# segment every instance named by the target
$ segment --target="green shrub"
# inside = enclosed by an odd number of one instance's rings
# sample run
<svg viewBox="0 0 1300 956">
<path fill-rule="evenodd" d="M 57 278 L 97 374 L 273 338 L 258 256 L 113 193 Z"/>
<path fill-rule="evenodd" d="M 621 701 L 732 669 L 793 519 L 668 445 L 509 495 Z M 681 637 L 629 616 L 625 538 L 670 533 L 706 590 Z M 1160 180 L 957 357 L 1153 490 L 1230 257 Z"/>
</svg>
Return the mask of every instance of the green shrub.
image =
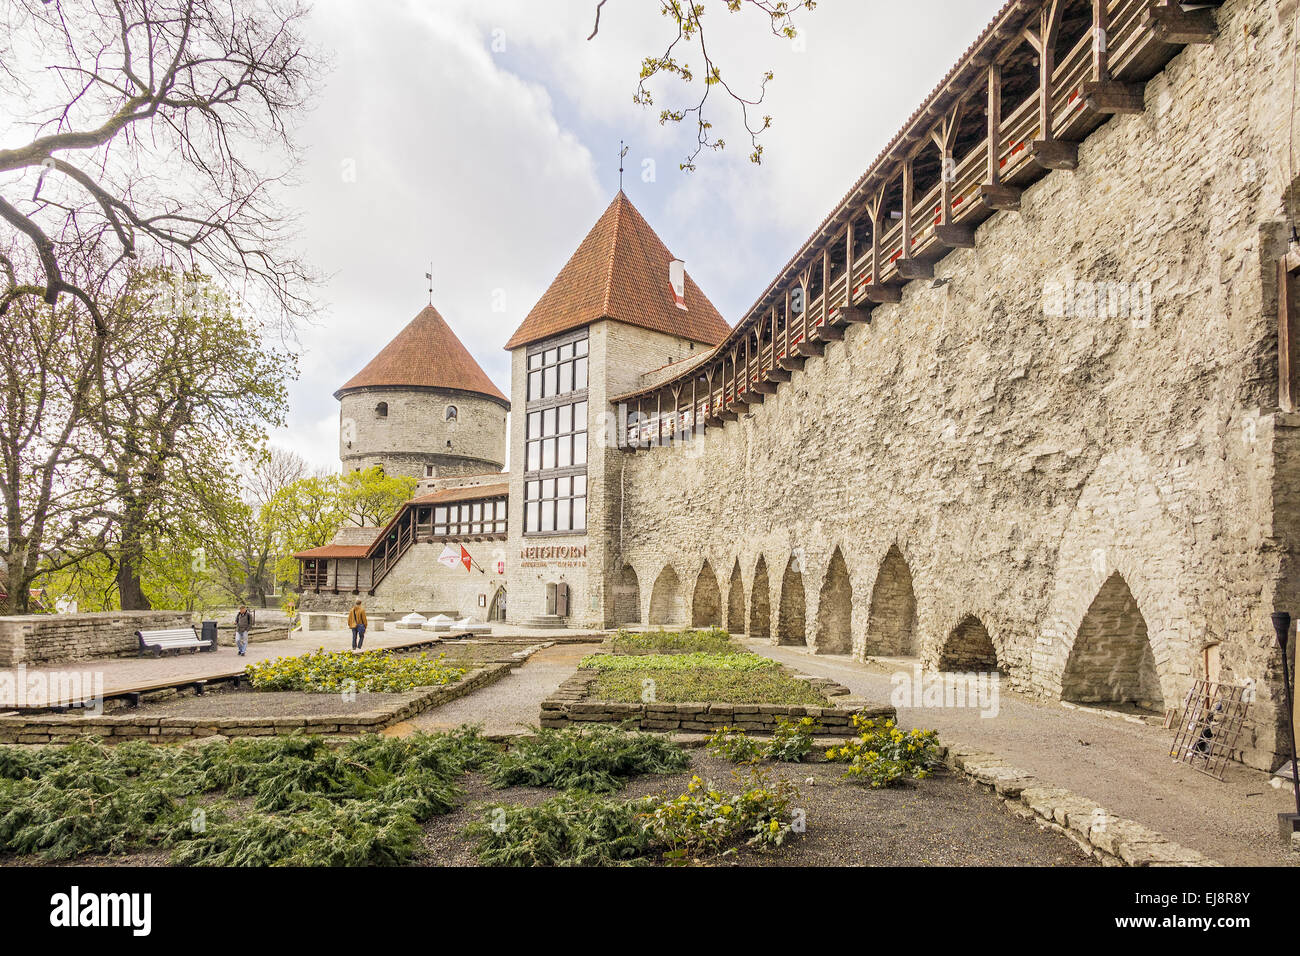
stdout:
<svg viewBox="0 0 1300 956">
<path fill-rule="evenodd" d="M 693 777 L 686 792 L 675 799 L 658 804 L 648 814 L 650 828 L 657 844 L 662 848 L 665 862 L 682 863 L 694 857 L 722 852 L 731 853 L 741 844 L 761 849 L 778 849 L 795 829 L 791 803 L 798 795 L 797 787 L 779 778 L 774 784 L 763 769 L 752 768 L 746 788 L 737 793 L 728 793 L 708 785 L 698 776 Z"/>
<path fill-rule="evenodd" d="M 416 819 L 402 808 L 394 808 L 380 800 L 368 801 L 347 800 L 337 805 L 319 797 L 298 812 L 287 815 L 259 813 L 224 817 L 182 842 L 173 855 L 173 863 L 190 866 L 390 866 L 406 863 L 419 845 L 422 831 Z"/>
<path fill-rule="evenodd" d="M 670 670 L 632 669 L 599 671 L 588 689 L 588 699 L 621 702 L 665 702 L 767 703 L 784 705 L 825 706 L 827 701 L 806 681 L 798 680 L 776 667 L 747 671 L 719 670 Z M 629 657 L 623 660 L 647 659 Z"/>
<path fill-rule="evenodd" d="M 784 781 L 771 782 L 762 770 L 753 770 L 743 790 L 732 794 L 707 785 L 696 775 L 684 793 L 670 800 L 652 797 L 634 801 L 621 801 L 584 793 L 565 793 L 534 807 L 492 805 L 482 808 L 482 817 L 466 829 L 477 841 L 476 851 L 481 863 L 502 866 L 562 866 L 633 865 L 658 860 L 679 865 L 695 858 L 734 853 L 742 844 L 760 849 L 780 848 L 796 828 L 792 804 L 798 789 Z"/>
<path fill-rule="evenodd" d="M 778 717 L 771 738 L 762 742 L 750 739 L 744 730 L 728 727 L 724 727 L 711 736 L 706 746 L 711 753 L 735 763 L 754 763 L 764 760 L 783 762 L 800 762 L 812 751 L 813 737 L 820 725 L 814 718 L 806 717 L 794 722 L 785 717 Z"/>
<path fill-rule="evenodd" d="M 733 642 L 728 632 L 719 628 L 708 628 L 700 630 L 633 632 L 619 629 L 610 641 L 610 646 L 614 654 L 631 655 L 685 653 L 699 652 L 715 654 L 745 653 L 742 649 Z"/>
<path fill-rule="evenodd" d="M 90 740 L 61 748 L 0 748 L 0 850 L 65 860 L 90 853 L 116 854 L 177 845 L 176 862 L 222 865 L 389 863 L 408 856 L 420 821 L 452 809 L 462 797 L 454 779 L 467 770 L 481 767 L 495 751 L 473 727 L 445 734 L 414 734 L 405 738 L 367 736 L 332 749 L 321 738 L 277 737 L 215 742 L 195 748 L 132 742 L 109 748 Z M 202 807 L 207 827 L 194 833 L 192 813 Z M 251 812 L 235 806 L 234 801 L 251 799 Z"/>
<path fill-rule="evenodd" d="M 645 774 L 678 772 L 688 765 L 690 756 L 663 737 L 647 733 L 629 732 L 604 724 L 582 729 L 546 729 L 537 731 L 533 738 L 525 738 L 497 758 L 489 771 L 489 780 L 495 787 L 536 786 L 601 793 L 615 791 L 624 787 L 624 778 Z"/>
<path fill-rule="evenodd" d="M 689 671 L 699 670 L 758 671 L 781 667 L 777 661 L 749 652 L 727 653 L 693 653 L 665 654 L 626 655 L 595 654 L 584 657 L 579 664 L 581 668 L 602 671 L 636 670 Z"/>
<path fill-rule="evenodd" d="M 940 763 L 936 730 L 902 732 L 890 718 L 880 722 L 855 713 L 852 719 L 859 736 L 845 745 L 829 748 L 825 754 L 827 760 L 848 764 L 844 779 L 880 788 L 894 785 L 906 778 L 923 779 Z"/>
<path fill-rule="evenodd" d="M 643 861 L 651 849 L 651 841 L 643 821 L 643 801 L 616 801 L 582 793 L 566 793 L 550 799 L 535 807 L 496 805 L 485 808 L 483 821 L 472 823 L 466 830 L 469 835 L 477 838 L 476 854 L 484 865 L 525 867 L 630 865 Z"/>
<path fill-rule="evenodd" d="M 469 669 L 446 664 L 444 654 L 433 660 L 427 654 L 395 655 L 385 649 L 358 654 L 346 651 L 330 652 L 322 649 L 297 657 L 283 657 L 248 665 L 246 672 L 253 689 L 269 691 L 300 691 L 330 693 L 359 692 L 398 693 L 421 687 L 443 686 L 459 680 Z"/>
</svg>

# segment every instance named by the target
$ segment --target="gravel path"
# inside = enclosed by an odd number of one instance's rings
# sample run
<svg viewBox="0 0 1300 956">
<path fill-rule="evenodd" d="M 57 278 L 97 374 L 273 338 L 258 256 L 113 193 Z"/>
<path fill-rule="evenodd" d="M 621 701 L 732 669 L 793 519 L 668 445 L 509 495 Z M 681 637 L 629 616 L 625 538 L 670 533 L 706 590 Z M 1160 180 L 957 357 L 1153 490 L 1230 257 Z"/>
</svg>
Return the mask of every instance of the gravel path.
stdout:
<svg viewBox="0 0 1300 956">
<path fill-rule="evenodd" d="M 794 805 L 805 812 L 807 831 L 775 853 L 742 852 L 737 856 L 711 862 L 718 866 L 1094 866 L 1068 839 L 1011 816 L 992 797 L 945 773 L 900 787 L 877 790 L 842 782 L 842 767 L 817 762 L 805 765 L 771 764 L 773 774 L 793 780 L 800 790 Z M 556 795 L 557 791 L 522 787 L 494 791 L 476 773 L 460 783 L 467 791 L 464 804 L 450 814 L 426 822 L 425 847 L 413 862 L 417 865 L 478 866 L 472 841 L 464 835 L 464 828 L 483 813 L 476 805 L 499 802 L 532 806 Z M 734 766 L 702 751 L 693 751 L 689 770 L 681 774 L 634 777 L 616 798 L 629 799 L 650 795 L 675 796 L 685 790 L 693 772 L 724 789 L 738 790 L 743 784 L 732 777 Z"/>
<path fill-rule="evenodd" d="M 466 723 L 480 723 L 485 734 L 501 734 L 522 731 L 538 723 L 541 702 L 572 674 L 581 658 L 595 650 L 597 644 L 567 644 L 543 649 L 533 654 L 525 664 L 497 682 L 472 694 L 425 712 L 400 726 L 404 730 L 408 728 L 429 731 L 450 729 Z"/>
<path fill-rule="evenodd" d="M 976 708 L 898 708 L 901 725 L 936 729 L 943 740 L 985 748 L 1017 767 L 1031 772 L 1052 785 L 1067 788 L 1120 816 L 1136 820 L 1175 841 L 1229 865 L 1300 865 L 1300 861 L 1277 838 L 1276 813 L 1294 809 L 1289 789 L 1273 789 L 1267 775 L 1234 763 L 1221 783 L 1169 758 L 1170 731 L 1001 691 L 998 716 L 982 718 Z M 802 649 L 747 641 L 750 649 L 783 662 L 804 673 L 830 677 L 870 700 L 888 702 L 891 694 L 891 672 L 838 655 L 813 655 Z"/>
</svg>

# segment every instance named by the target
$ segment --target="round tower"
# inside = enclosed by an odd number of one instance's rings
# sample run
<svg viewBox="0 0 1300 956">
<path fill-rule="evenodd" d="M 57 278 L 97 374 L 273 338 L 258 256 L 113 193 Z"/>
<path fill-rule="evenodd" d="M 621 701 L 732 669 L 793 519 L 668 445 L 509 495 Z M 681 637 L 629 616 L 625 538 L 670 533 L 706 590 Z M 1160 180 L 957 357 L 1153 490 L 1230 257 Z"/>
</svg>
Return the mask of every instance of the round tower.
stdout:
<svg viewBox="0 0 1300 956">
<path fill-rule="evenodd" d="M 381 465 L 386 474 L 426 478 L 500 471 L 505 463 L 507 401 L 433 306 L 428 305 L 356 375 L 333 394 L 340 402 L 340 457 L 344 473 Z"/>
</svg>

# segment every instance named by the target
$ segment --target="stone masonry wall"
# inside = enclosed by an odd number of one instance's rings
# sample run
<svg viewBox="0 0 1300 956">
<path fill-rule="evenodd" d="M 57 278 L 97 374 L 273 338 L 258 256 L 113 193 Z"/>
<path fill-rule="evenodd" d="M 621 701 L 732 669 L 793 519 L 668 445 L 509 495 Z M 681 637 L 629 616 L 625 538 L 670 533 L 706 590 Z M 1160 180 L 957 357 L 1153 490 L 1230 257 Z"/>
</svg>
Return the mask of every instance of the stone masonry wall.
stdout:
<svg viewBox="0 0 1300 956">
<path fill-rule="evenodd" d="M 388 474 L 425 478 L 424 464 L 434 465 L 437 474 L 472 474 L 500 469 L 505 461 L 506 409 L 501 403 L 479 396 L 447 390 L 424 390 L 385 388 L 371 388 L 345 394 L 340 401 L 340 456 L 344 472 L 382 465 Z M 457 421 L 447 422 L 445 416 L 448 405 L 457 406 Z M 387 402 L 388 414 L 380 418 L 375 410 L 378 403 Z"/>
<path fill-rule="evenodd" d="M 67 615 L 29 615 L 0 617 L 0 667 L 20 664 L 52 663 L 136 654 L 140 646 L 135 631 L 168 629 L 191 626 L 191 615 L 187 612 L 161 611 L 116 612 Z"/>
<path fill-rule="evenodd" d="M 1221 680 L 1259 680 L 1244 756 L 1257 767 L 1275 764 L 1280 687 L 1268 614 L 1280 603 L 1295 612 L 1300 583 L 1287 571 L 1300 521 L 1293 504 L 1300 479 L 1295 417 L 1276 410 L 1276 260 L 1285 248 L 1281 200 L 1290 115 L 1289 19 L 1267 0 L 1230 0 L 1221 7 L 1216 41 L 1186 48 L 1146 88 L 1146 112 L 1113 118 L 1081 144 L 1079 170 L 1053 172 L 1025 192 L 1020 213 L 999 213 L 978 229 L 975 249 L 952 251 L 935 269 L 949 284 L 910 283 L 900 304 L 881 307 L 743 418 L 682 447 L 620 456 L 618 485 L 607 472 L 606 526 L 624 509 L 611 566 L 635 568 L 645 621 L 653 583 L 670 562 L 689 597 L 705 559 L 726 576 L 739 564 L 749 613 L 756 564 L 765 559 L 772 627 L 779 621 L 783 572 L 793 557 L 801 563 L 807 643 L 820 647 L 819 599 L 832 553 L 839 548 L 849 571 L 853 651 L 866 654 L 875 581 L 888 551 L 897 549 L 915 598 L 913 653 L 933 664 L 958 625 L 973 615 L 987 631 L 1014 688 L 1049 697 L 1061 696 L 1081 628 L 1104 583 L 1118 573 L 1142 615 L 1154 672 L 1133 681 L 1175 706 L 1199 671 L 1202 644 L 1221 640 Z M 1147 314 L 1110 315 L 1086 304 L 1098 281 L 1151 291 Z M 1073 283 L 1080 309 L 1063 316 L 1049 291 Z M 907 614 L 906 590 L 896 587 L 886 604 Z M 903 651 L 896 626 L 884 651 Z"/>
</svg>

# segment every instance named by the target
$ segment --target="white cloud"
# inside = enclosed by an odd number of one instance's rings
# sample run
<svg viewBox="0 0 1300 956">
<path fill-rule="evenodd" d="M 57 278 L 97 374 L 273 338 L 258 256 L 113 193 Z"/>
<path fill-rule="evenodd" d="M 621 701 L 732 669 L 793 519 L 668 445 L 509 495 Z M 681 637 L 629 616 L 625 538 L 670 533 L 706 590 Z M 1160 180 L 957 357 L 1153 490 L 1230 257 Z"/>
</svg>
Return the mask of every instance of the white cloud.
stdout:
<svg viewBox="0 0 1300 956">
<path fill-rule="evenodd" d="M 303 333 L 302 376 L 292 389 L 291 433 L 297 450 L 313 461 L 334 461 L 337 406 L 330 394 L 375 354 L 427 301 L 423 273 L 436 260 L 434 302 L 504 392 L 509 368 L 501 347 L 608 203 L 617 185 L 617 143 L 630 142 L 626 191 L 730 321 L 738 318 L 995 13 L 1002 0 L 823 3 L 807 17 L 802 53 L 767 35 L 759 17 L 727 14 L 720 4 L 708 4 L 708 23 L 717 60 L 745 93 L 767 67 L 777 73 L 762 109 L 774 116 L 762 167 L 747 162 L 748 145 L 732 105 L 715 93 L 712 113 L 730 146 L 705 156 L 693 176 L 676 169 L 694 137 L 693 128 L 658 125 L 655 112 L 631 104 L 641 57 L 663 50 L 668 25 L 652 0 L 605 4 L 599 36 L 588 43 L 595 0 L 441 0 L 436 4 L 320 0 L 310 22 L 316 39 L 335 51 L 336 67 L 300 137 L 309 152 L 302 185 L 288 198 L 305 210 L 303 252 L 331 277 L 323 290 L 331 310 Z M 660 106 L 687 102 L 680 87 L 657 87 Z M 653 184 L 640 180 L 646 157 L 657 166 Z M 348 161 L 356 181 L 343 179 Z"/>
</svg>

